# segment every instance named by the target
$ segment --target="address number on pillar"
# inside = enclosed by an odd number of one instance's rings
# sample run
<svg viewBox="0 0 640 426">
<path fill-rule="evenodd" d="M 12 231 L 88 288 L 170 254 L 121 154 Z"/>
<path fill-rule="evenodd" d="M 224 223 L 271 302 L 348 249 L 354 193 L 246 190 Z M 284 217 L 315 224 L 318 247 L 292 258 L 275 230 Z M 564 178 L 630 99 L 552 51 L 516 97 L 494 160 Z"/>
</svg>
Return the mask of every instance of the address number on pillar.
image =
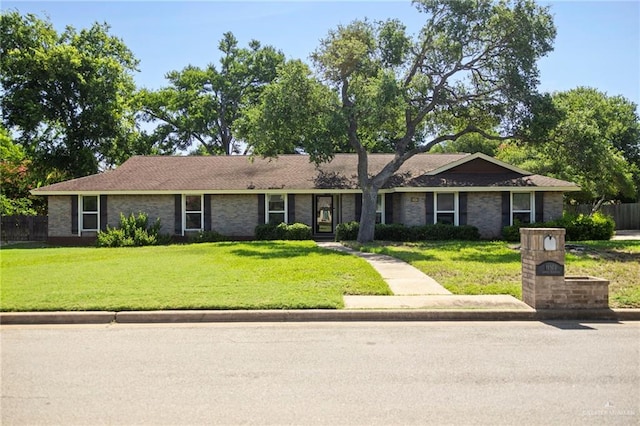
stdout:
<svg viewBox="0 0 640 426">
<path fill-rule="evenodd" d="M 536 275 L 541 276 L 564 276 L 564 267 L 565 266 L 553 261 L 546 261 L 536 266 Z"/>
</svg>

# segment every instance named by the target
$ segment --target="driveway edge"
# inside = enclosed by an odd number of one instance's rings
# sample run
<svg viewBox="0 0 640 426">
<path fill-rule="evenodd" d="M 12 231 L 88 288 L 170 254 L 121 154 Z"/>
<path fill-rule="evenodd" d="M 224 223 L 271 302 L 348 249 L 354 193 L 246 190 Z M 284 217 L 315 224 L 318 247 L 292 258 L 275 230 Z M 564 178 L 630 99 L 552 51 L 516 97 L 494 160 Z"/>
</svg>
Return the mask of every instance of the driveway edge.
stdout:
<svg viewBox="0 0 640 426">
<path fill-rule="evenodd" d="M 402 309 L 398 310 L 390 309 L 362 310 L 216 310 L 128 311 L 114 312 L 100 311 L 64 312 L 0 312 L 0 325 L 69 324 L 107 324 L 111 323 L 130 324 L 161 323 L 190 323 L 259 322 L 330 322 L 405 321 L 530 321 L 553 320 L 596 320 L 619 321 L 640 321 L 640 309 L 555 310 L 491 309 Z"/>
</svg>

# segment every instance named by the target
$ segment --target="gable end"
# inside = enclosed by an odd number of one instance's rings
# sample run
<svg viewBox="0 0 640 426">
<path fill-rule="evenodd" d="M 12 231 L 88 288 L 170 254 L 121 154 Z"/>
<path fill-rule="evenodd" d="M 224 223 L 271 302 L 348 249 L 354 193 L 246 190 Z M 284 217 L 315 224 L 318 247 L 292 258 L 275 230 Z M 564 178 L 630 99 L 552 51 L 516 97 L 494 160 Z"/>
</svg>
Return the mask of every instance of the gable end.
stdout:
<svg viewBox="0 0 640 426">
<path fill-rule="evenodd" d="M 499 165 L 480 158 L 476 158 L 440 173 L 440 175 L 457 174 L 502 174 L 509 173 L 509 174 L 522 175 L 514 172 Z"/>
</svg>

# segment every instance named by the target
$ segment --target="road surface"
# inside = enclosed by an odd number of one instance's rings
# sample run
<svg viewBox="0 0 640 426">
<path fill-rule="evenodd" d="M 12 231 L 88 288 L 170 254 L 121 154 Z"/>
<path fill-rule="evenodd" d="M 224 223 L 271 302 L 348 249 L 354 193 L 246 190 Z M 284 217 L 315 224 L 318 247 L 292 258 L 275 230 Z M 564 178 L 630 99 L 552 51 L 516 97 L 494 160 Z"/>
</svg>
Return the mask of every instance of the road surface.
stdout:
<svg viewBox="0 0 640 426">
<path fill-rule="evenodd" d="M 640 424 L 640 322 L 621 323 L 533 322 L 395 322 L 391 323 L 320 323 L 52 326 L 2 326 L 1 331 L 1 425 L 176 424 L 356 424 L 361 425 L 420 424 Z"/>
</svg>

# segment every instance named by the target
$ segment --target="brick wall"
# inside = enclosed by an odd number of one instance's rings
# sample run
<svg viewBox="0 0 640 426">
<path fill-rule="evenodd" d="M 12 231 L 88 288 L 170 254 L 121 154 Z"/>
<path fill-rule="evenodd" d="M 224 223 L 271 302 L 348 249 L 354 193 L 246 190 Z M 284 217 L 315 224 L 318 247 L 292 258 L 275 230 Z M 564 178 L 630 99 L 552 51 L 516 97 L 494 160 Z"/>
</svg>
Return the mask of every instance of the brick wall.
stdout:
<svg viewBox="0 0 640 426">
<path fill-rule="evenodd" d="M 418 226 L 425 225 L 426 218 L 425 195 L 422 193 L 402 193 L 399 201 L 400 210 L 398 213 L 394 212 L 394 217 L 398 217 L 398 222 L 408 226 Z"/>
<path fill-rule="evenodd" d="M 357 220 L 359 221 L 359 218 L 355 219 L 355 204 L 356 194 L 341 194 L 341 216 L 339 219 L 338 223 L 345 223 Z"/>
<path fill-rule="evenodd" d="M 501 192 L 469 192 L 467 200 L 467 224 L 478 227 L 481 237 L 487 239 L 500 237 L 502 228 L 502 219 L 501 212 L 502 207 Z"/>
<path fill-rule="evenodd" d="M 212 228 L 223 235 L 234 237 L 252 237 L 255 233 L 255 228 L 258 224 L 258 196 L 254 194 L 244 195 L 223 195 L 211 195 Z"/>
<path fill-rule="evenodd" d="M 549 221 L 561 218 L 563 214 L 564 203 L 563 192 L 544 192 L 544 221 Z"/>
<path fill-rule="evenodd" d="M 309 226 L 312 226 L 313 214 L 313 206 L 312 195 L 308 194 L 295 194 L 295 222 L 299 223 L 303 223 Z"/>
<path fill-rule="evenodd" d="M 62 196 L 47 196 L 48 206 L 48 237 L 66 237 L 73 236 L 71 226 L 71 197 L 67 195 Z"/>
<path fill-rule="evenodd" d="M 160 232 L 166 234 L 174 234 L 174 195 L 109 195 L 107 198 L 107 224 L 111 227 L 115 227 L 119 226 L 120 212 L 127 216 L 133 214 L 144 213 L 148 215 L 150 225 L 154 223 L 157 218 L 160 218 L 161 224 L 161 228 Z"/>
</svg>

